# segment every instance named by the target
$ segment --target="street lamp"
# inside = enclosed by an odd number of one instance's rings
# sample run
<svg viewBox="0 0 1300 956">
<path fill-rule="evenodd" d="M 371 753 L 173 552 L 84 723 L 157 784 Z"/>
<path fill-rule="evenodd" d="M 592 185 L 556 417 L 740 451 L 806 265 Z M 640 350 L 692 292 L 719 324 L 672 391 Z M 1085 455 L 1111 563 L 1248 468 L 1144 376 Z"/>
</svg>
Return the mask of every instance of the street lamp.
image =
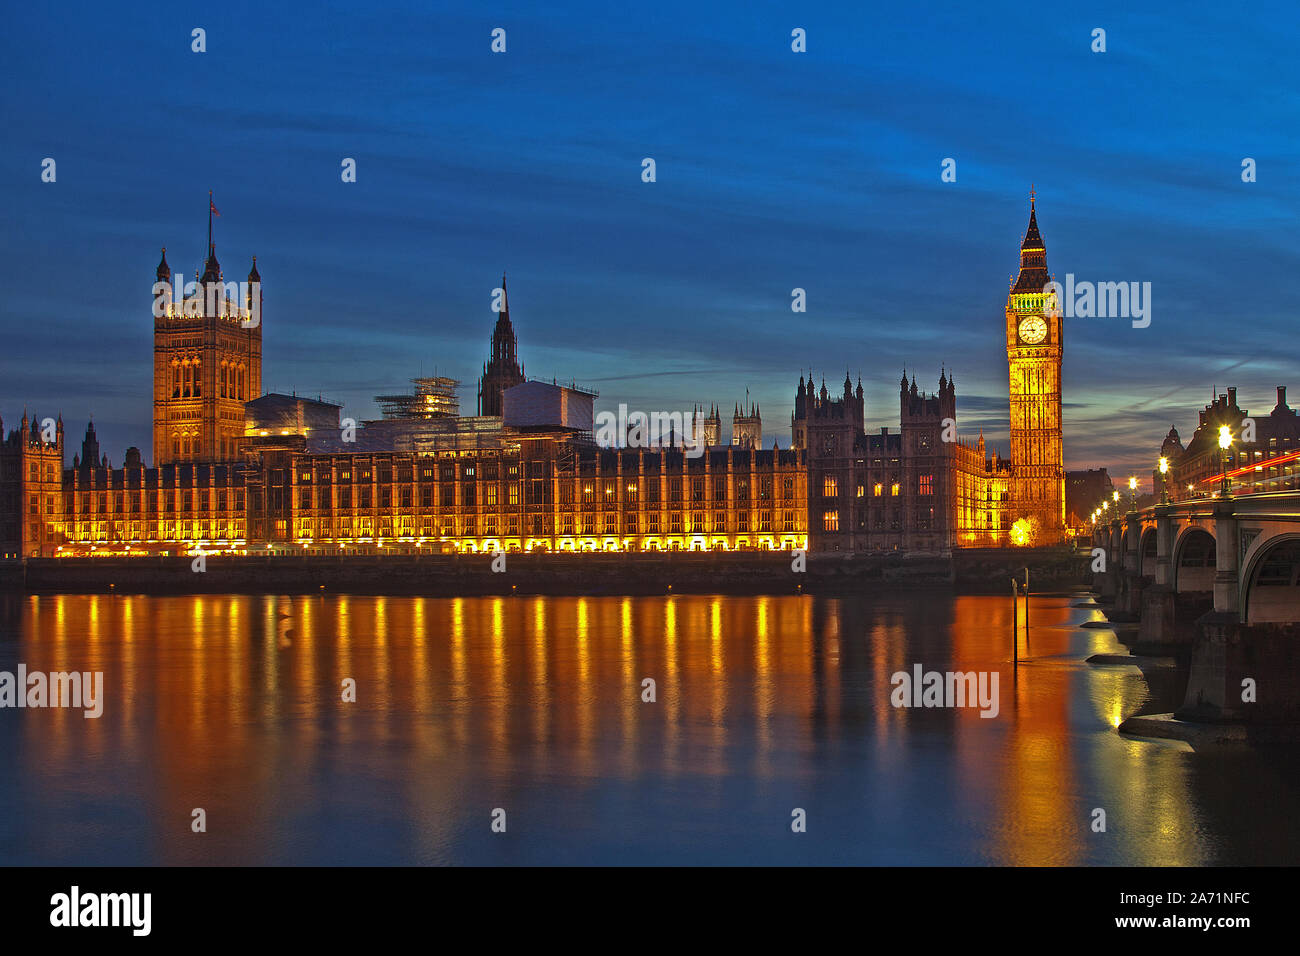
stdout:
<svg viewBox="0 0 1300 956">
<path fill-rule="evenodd" d="M 1136 511 L 1136 503 L 1137 479 L 1135 476 L 1131 476 L 1128 482 L 1132 504 L 1132 509 Z"/>
<path fill-rule="evenodd" d="M 1226 472 L 1226 451 L 1231 447 L 1233 440 L 1229 427 L 1222 424 L 1219 429 L 1218 443 L 1221 450 L 1221 463 L 1222 479 L 1221 494 L 1225 499 L 1230 493 L 1230 484 Z"/>
<path fill-rule="evenodd" d="M 1159 460 L 1158 465 L 1158 469 L 1161 476 L 1161 505 L 1168 504 L 1167 481 L 1167 476 L 1169 469 L 1169 463 L 1167 457 L 1162 456 Z"/>
</svg>

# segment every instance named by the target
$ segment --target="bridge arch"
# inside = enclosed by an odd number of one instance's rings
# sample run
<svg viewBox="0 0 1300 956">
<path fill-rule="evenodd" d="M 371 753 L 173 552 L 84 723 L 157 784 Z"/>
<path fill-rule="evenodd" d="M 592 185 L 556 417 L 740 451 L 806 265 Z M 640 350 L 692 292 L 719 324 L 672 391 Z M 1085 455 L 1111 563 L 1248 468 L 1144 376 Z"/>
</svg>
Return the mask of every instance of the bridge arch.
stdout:
<svg viewBox="0 0 1300 956">
<path fill-rule="evenodd" d="M 1138 570 L 1139 576 L 1155 577 L 1158 552 L 1157 530 L 1153 525 L 1144 529 L 1141 534 L 1140 541 L 1138 563 Z"/>
<path fill-rule="evenodd" d="M 1300 532 L 1290 532 L 1277 535 L 1258 551 L 1243 575 L 1245 586 L 1242 598 L 1242 614 L 1246 623 L 1294 622 L 1300 614 Z"/>
<path fill-rule="evenodd" d="M 1217 562 L 1217 546 L 1214 536 L 1203 527 L 1190 526 L 1185 529 L 1176 542 L 1171 564 L 1175 592 L 1182 593 L 1197 591 L 1213 591 Z"/>
</svg>

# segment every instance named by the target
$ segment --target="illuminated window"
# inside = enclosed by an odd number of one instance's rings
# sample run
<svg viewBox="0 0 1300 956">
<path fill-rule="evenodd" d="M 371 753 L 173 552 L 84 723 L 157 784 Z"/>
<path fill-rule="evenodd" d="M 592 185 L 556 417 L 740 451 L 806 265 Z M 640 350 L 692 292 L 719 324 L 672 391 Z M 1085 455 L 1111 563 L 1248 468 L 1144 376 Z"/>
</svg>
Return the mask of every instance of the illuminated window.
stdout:
<svg viewBox="0 0 1300 956">
<path fill-rule="evenodd" d="M 839 510 L 832 510 L 824 513 L 823 518 L 823 530 L 829 532 L 839 531 Z"/>
<path fill-rule="evenodd" d="M 873 485 L 873 496 L 881 496 L 883 493 L 883 483 L 878 482 Z"/>
<path fill-rule="evenodd" d="M 833 498 L 838 497 L 838 483 L 836 478 L 832 476 L 825 476 L 823 483 L 823 497 L 828 498 Z"/>
<path fill-rule="evenodd" d="M 933 494 L 933 476 L 929 474 L 919 476 L 919 494 L 924 495 L 929 495 Z"/>
<path fill-rule="evenodd" d="M 859 483 L 856 487 L 856 497 L 861 498 L 865 496 L 865 486 Z"/>
<path fill-rule="evenodd" d="M 900 485 L 898 482 L 894 482 L 891 486 L 891 496 L 898 496 L 900 493 Z"/>
</svg>

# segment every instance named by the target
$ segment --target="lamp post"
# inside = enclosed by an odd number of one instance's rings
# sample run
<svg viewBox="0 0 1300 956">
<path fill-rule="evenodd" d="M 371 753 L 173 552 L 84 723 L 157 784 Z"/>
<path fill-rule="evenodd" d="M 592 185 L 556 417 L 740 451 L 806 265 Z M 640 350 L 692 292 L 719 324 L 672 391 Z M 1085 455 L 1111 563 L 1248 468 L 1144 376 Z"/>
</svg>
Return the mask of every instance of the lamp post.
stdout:
<svg viewBox="0 0 1300 956">
<path fill-rule="evenodd" d="M 1161 476 L 1161 501 L 1162 505 L 1168 504 L 1167 481 L 1167 476 L 1169 469 L 1169 463 L 1167 457 L 1162 456 L 1159 460 L 1158 465 L 1158 469 Z"/>
<path fill-rule="evenodd" d="M 1225 425 L 1220 425 L 1218 441 L 1221 452 L 1221 469 L 1222 475 L 1221 496 L 1227 498 L 1230 494 L 1230 483 L 1226 471 L 1226 451 L 1231 447 L 1233 440 L 1229 427 Z"/>
<path fill-rule="evenodd" d="M 1136 510 L 1137 477 L 1131 476 L 1128 482 L 1130 492 L 1130 496 L 1132 500 L 1131 510 Z"/>
</svg>

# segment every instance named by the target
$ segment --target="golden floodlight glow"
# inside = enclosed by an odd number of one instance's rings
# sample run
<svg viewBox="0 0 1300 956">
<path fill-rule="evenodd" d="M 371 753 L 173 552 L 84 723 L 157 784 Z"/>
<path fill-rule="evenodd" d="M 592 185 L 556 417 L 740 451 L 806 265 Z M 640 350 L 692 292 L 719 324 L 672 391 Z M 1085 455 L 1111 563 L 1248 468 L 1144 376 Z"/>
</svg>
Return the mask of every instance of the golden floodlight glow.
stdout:
<svg viewBox="0 0 1300 956">
<path fill-rule="evenodd" d="M 1131 476 L 1129 480 L 1129 487 L 1131 491 L 1136 491 L 1137 487 L 1137 479 L 1135 476 Z"/>
<path fill-rule="evenodd" d="M 1231 446 L 1233 439 L 1228 425 L 1220 425 L 1218 441 L 1220 448 L 1225 450 Z"/>
<path fill-rule="evenodd" d="M 1168 458 L 1162 456 L 1159 460 L 1158 469 L 1161 474 L 1165 476 L 1168 472 L 1169 468 Z"/>
<path fill-rule="evenodd" d="M 1012 543 L 1018 546 L 1024 546 L 1032 543 L 1033 537 L 1033 529 L 1031 524 L 1028 519 L 1023 517 L 1016 520 L 1010 530 L 1010 536 Z"/>
</svg>

